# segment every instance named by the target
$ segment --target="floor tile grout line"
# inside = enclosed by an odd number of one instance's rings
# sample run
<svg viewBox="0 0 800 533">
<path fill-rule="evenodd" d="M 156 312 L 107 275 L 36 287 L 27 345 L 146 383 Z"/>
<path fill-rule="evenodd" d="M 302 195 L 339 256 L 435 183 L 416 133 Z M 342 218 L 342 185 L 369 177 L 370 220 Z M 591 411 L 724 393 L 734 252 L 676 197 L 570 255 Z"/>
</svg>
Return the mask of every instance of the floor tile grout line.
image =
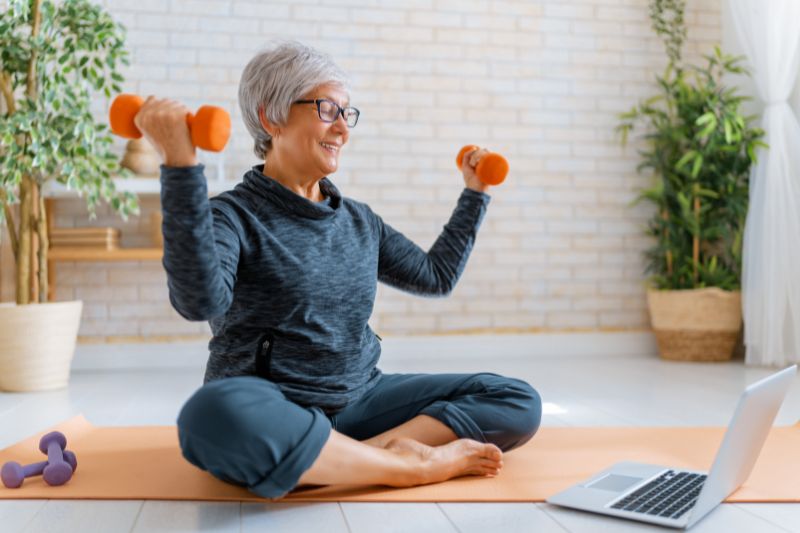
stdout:
<svg viewBox="0 0 800 533">
<path fill-rule="evenodd" d="M 133 533 L 134 530 L 138 522 L 139 518 L 141 515 L 145 502 L 145 500 L 140 500 L 140 505 L 136 515 L 130 528 L 129 533 Z"/>
<path fill-rule="evenodd" d="M 545 507 L 547 502 L 539 501 L 531 501 L 529 505 L 532 505 L 540 512 L 545 516 L 554 524 L 561 529 L 567 533 L 571 532 L 562 524 L 555 519 L 551 514 L 546 512 Z"/>
<path fill-rule="evenodd" d="M 336 502 L 341 515 L 343 519 L 348 532 L 349 533 L 353 533 L 345 512 L 342 506 L 342 502 Z"/>
<path fill-rule="evenodd" d="M 38 500 L 42 502 L 42 503 L 36 511 L 30 518 L 23 526 L 19 531 L 22 533 L 30 526 L 42 510 L 51 500 L 46 499 L 44 500 Z"/>
<path fill-rule="evenodd" d="M 748 509 L 746 505 L 744 506 L 740 504 L 733 504 L 738 508 L 750 515 L 769 523 L 779 529 L 787 532 L 792 533 L 791 530 L 786 529 L 781 525 L 772 521 L 768 518 L 756 513 L 755 513 Z"/>
<path fill-rule="evenodd" d="M 448 521 L 453 526 L 457 533 L 462 533 L 462 532 L 459 527 L 455 523 L 444 508 L 440 505 L 442 503 L 440 502 L 434 502 L 436 506 L 439 510 L 446 518 Z"/>
<path fill-rule="evenodd" d="M 548 511 L 547 506 L 543 504 L 537 504 L 538 507 L 552 520 L 567 533 L 572 533 L 572 530 L 567 527 L 567 526 L 557 519 L 558 518 Z"/>
</svg>

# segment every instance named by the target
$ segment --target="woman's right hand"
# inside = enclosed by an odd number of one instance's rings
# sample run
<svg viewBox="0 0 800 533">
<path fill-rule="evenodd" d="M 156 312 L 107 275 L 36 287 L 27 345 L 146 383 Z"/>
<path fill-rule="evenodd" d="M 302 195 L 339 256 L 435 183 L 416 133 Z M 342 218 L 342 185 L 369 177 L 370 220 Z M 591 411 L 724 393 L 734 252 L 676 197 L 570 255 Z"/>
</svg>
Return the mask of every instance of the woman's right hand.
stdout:
<svg viewBox="0 0 800 533">
<path fill-rule="evenodd" d="M 158 99 L 149 95 L 134 119 L 135 124 L 145 137 L 159 153 L 165 166 L 182 167 L 194 166 L 198 164 L 195 147 L 192 143 L 190 131 L 185 119 L 190 110 L 185 106 L 177 101 L 166 99 Z"/>
<path fill-rule="evenodd" d="M 490 186 L 481 181 L 478 177 L 476 172 L 477 166 L 481 159 L 486 155 L 490 153 L 486 148 L 479 148 L 471 151 L 464 154 L 461 166 L 464 182 L 466 187 L 481 193 L 486 193 Z"/>
</svg>

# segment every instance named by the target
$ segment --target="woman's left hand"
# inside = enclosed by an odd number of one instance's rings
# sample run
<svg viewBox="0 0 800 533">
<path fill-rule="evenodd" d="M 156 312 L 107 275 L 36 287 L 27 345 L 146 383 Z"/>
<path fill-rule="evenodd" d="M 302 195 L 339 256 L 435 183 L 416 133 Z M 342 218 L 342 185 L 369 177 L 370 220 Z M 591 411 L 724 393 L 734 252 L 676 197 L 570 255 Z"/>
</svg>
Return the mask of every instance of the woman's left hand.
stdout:
<svg viewBox="0 0 800 533">
<path fill-rule="evenodd" d="M 483 147 L 479 149 L 468 152 L 463 156 L 461 168 L 465 184 L 466 187 L 475 191 L 484 193 L 488 190 L 490 186 L 481 181 L 478 177 L 475 171 L 478 163 L 489 151 Z"/>
</svg>

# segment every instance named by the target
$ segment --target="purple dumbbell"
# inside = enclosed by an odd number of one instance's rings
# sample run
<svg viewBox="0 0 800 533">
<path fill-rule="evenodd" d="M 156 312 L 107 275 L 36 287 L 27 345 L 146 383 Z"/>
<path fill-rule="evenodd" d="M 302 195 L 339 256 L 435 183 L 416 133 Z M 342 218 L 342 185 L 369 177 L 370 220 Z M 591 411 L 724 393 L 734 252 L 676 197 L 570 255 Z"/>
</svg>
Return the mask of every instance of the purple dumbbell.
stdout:
<svg viewBox="0 0 800 533">
<path fill-rule="evenodd" d="M 23 466 L 18 463 L 13 461 L 6 462 L 0 470 L 0 478 L 7 488 L 17 488 L 21 486 L 25 478 L 41 475 L 49 463 L 49 461 L 44 461 Z M 63 450 L 64 459 L 69 463 L 74 473 L 77 467 L 77 462 L 75 454 L 68 450 Z"/>
<path fill-rule="evenodd" d="M 43 436 L 40 442 L 39 449 L 48 456 L 47 466 L 44 468 L 43 473 L 44 480 L 49 484 L 55 486 L 62 485 L 71 479 L 73 472 L 73 468 L 64 458 L 63 452 L 66 447 L 66 438 L 61 432 L 53 431 Z"/>
<path fill-rule="evenodd" d="M 8 488 L 17 488 L 21 486 L 25 478 L 41 475 L 44 469 L 47 465 L 47 461 L 44 461 L 23 466 L 13 460 L 5 463 L 0 471 L 0 476 L 4 485 Z"/>
</svg>

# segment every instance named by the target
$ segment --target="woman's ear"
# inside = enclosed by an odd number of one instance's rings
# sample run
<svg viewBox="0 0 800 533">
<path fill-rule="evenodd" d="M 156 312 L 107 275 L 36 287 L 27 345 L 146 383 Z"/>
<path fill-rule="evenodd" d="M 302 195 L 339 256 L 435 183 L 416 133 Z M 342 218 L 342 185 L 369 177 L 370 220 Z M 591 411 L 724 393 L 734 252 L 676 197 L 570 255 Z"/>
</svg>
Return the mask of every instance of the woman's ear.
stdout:
<svg viewBox="0 0 800 533">
<path fill-rule="evenodd" d="M 267 133 L 273 138 L 277 137 L 280 133 L 280 128 L 276 125 L 268 121 L 265 115 L 263 107 L 260 107 L 258 113 L 259 119 L 262 126 Z"/>
</svg>

